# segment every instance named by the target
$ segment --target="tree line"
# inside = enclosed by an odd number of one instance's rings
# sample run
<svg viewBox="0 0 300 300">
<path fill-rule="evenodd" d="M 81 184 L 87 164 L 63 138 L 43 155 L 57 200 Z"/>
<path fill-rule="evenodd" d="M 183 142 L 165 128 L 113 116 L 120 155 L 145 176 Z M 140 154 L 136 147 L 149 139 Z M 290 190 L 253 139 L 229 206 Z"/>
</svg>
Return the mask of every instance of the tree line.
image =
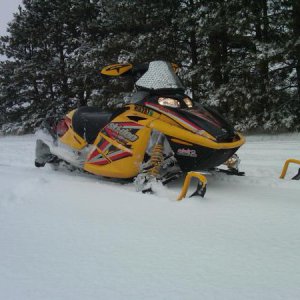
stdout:
<svg viewBox="0 0 300 300">
<path fill-rule="evenodd" d="M 181 66 L 180 76 L 195 100 L 203 104 L 215 107 L 235 124 L 241 130 L 261 129 L 274 131 L 278 129 L 297 130 L 300 126 L 300 0 L 117 0 L 23 0 L 23 4 L 18 9 L 8 27 L 8 35 L 0 37 L 0 53 L 8 58 L 0 63 L 0 131 L 5 132 L 29 132 L 35 129 L 47 118 L 56 118 L 73 108 L 83 105 L 95 105 L 111 110 L 126 97 L 133 87 L 133 82 L 128 78 L 110 81 L 100 76 L 99 70 L 106 65 L 118 62 L 129 62 L 135 64 L 159 59 L 171 61 Z"/>
</svg>

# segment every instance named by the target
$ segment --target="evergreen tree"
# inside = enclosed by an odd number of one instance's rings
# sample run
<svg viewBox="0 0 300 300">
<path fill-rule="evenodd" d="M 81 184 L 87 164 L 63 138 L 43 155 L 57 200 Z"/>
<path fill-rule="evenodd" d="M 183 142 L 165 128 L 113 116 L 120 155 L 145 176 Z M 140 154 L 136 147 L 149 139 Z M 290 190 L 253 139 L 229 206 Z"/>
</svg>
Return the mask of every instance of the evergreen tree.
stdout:
<svg viewBox="0 0 300 300">
<path fill-rule="evenodd" d="M 134 82 L 129 77 L 115 80 L 108 80 L 99 75 L 100 68 L 111 63 L 122 62 L 130 62 L 134 64 L 160 59 L 178 63 L 182 67 L 180 75 L 187 87 L 192 93 L 194 100 L 215 107 L 228 117 L 243 130 L 259 128 L 269 129 L 284 128 L 292 129 L 299 128 L 300 122 L 300 22 L 300 6 L 298 0 L 215 0 L 211 1 L 197 0 L 120 0 L 116 1 L 104 0 L 52 0 L 23 0 L 23 7 L 18 10 L 8 28 L 9 35 L 0 38 L 0 53 L 4 54 L 10 59 L 0 63 L 0 126 L 6 124 L 6 131 L 11 128 L 13 123 L 24 131 L 29 131 L 38 126 L 47 117 L 58 117 L 72 108 L 82 105 L 96 105 L 106 109 L 120 101 L 132 90 Z"/>
</svg>

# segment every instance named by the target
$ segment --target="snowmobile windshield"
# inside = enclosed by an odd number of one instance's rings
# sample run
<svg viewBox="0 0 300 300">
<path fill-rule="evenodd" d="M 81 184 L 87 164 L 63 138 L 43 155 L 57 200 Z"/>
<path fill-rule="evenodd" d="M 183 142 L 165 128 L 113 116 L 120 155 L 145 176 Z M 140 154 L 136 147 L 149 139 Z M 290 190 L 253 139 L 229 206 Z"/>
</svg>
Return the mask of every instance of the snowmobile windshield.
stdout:
<svg viewBox="0 0 300 300">
<path fill-rule="evenodd" d="M 149 65 L 147 72 L 136 82 L 136 86 L 140 89 L 153 90 L 180 90 L 184 91 L 184 87 L 179 78 L 176 74 L 171 64 L 167 62 L 163 61 L 152 61 Z"/>
</svg>

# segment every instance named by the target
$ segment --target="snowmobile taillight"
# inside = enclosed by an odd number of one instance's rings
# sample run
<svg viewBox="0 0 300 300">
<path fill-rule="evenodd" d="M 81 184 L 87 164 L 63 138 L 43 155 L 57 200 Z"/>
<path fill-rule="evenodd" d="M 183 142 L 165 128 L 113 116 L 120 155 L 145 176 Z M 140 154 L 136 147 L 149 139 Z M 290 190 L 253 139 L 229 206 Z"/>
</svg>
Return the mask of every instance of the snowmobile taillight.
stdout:
<svg viewBox="0 0 300 300">
<path fill-rule="evenodd" d="M 62 137 L 68 130 L 71 123 L 71 120 L 67 117 L 63 119 L 58 122 L 56 128 L 56 132 L 59 137 Z"/>
</svg>

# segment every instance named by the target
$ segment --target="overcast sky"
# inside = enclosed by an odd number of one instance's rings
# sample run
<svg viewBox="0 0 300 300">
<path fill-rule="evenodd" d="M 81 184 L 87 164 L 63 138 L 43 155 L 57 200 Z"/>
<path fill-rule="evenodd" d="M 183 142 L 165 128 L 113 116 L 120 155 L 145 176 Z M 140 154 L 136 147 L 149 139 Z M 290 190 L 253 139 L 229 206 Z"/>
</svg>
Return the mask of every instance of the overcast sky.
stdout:
<svg viewBox="0 0 300 300">
<path fill-rule="evenodd" d="M 7 23 L 11 21 L 13 17 L 13 13 L 18 11 L 18 4 L 19 6 L 22 2 L 22 0 L 0 0 L 0 35 L 6 35 L 6 33 Z"/>
</svg>

